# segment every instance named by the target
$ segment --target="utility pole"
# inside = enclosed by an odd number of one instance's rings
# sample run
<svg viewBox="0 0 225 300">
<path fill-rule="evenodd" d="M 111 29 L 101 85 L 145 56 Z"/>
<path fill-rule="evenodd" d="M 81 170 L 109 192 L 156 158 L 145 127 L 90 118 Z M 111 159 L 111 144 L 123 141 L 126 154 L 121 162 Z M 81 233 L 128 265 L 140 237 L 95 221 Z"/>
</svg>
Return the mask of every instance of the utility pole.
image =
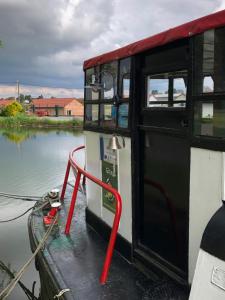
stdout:
<svg viewBox="0 0 225 300">
<path fill-rule="evenodd" d="M 17 88 L 18 98 L 18 102 L 20 102 L 20 97 L 19 84 L 19 80 L 17 80 Z"/>
</svg>

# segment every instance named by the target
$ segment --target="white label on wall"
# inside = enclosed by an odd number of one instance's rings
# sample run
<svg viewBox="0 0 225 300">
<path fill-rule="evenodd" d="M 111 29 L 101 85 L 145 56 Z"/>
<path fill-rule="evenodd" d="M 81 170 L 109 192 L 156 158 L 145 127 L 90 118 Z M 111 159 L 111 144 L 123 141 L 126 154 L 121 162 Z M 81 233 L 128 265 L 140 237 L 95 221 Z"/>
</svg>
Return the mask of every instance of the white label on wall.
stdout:
<svg viewBox="0 0 225 300">
<path fill-rule="evenodd" d="M 212 275 L 211 282 L 215 285 L 219 287 L 224 290 L 225 290 L 225 271 L 221 269 L 217 268 L 214 267 L 212 273 Z"/>
</svg>

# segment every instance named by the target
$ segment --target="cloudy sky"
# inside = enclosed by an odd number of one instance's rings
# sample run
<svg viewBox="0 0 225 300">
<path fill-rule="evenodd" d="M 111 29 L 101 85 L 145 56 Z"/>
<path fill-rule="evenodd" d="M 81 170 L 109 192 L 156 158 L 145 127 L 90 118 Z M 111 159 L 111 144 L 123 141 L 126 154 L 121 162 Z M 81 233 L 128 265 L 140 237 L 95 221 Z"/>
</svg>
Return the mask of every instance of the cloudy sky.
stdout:
<svg viewBox="0 0 225 300">
<path fill-rule="evenodd" d="M 46 96 L 82 96 L 83 76 L 82 65 L 84 60 L 93 56 L 106 52 L 180 24 L 225 8 L 225 0 L 131 0 L 0 0 L 0 38 L 3 42 L 3 46 L 0 50 L 0 98 L 16 92 L 16 81 L 19 80 L 21 84 L 21 92 L 36 95 L 42 94 Z"/>
</svg>

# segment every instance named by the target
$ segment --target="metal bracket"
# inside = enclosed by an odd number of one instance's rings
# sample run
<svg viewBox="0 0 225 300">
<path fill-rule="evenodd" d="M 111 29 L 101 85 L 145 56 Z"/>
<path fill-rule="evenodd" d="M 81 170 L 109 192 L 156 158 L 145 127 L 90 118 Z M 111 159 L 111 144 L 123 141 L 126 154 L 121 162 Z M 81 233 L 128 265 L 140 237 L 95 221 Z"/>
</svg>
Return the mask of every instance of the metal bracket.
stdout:
<svg viewBox="0 0 225 300">
<path fill-rule="evenodd" d="M 54 296 L 54 299 L 58 299 L 65 293 L 70 291 L 70 289 L 68 288 L 61 290 L 58 294 Z"/>
</svg>

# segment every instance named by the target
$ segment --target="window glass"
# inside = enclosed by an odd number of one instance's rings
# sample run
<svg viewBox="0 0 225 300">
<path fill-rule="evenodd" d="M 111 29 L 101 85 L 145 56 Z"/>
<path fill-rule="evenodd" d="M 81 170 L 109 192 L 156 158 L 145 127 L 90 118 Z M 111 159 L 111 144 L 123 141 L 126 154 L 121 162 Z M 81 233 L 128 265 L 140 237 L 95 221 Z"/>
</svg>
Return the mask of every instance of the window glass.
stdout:
<svg viewBox="0 0 225 300">
<path fill-rule="evenodd" d="M 168 73 L 163 74 L 153 75 L 147 77 L 147 107 L 168 107 L 169 88 L 169 84 Z"/>
<path fill-rule="evenodd" d="M 203 94 L 217 92 L 225 92 L 225 28 L 219 28 L 217 29 L 209 30 L 200 35 L 196 36 L 195 41 L 195 94 Z"/>
<path fill-rule="evenodd" d="M 110 104 L 102 104 L 101 107 L 101 123 L 100 121 L 101 126 L 106 127 L 115 127 L 116 125 L 116 107 L 114 105 Z"/>
<path fill-rule="evenodd" d="M 195 103 L 194 126 L 194 135 L 209 136 L 220 137 L 225 138 L 225 100 L 220 100 L 213 102 L 215 101 L 208 102 L 198 101 Z"/>
<path fill-rule="evenodd" d="M 125 77 L 129 75 L 124 75 L 122 83 L 122 98 L 124 99 L 129 98 L 130 94 L 130 78 L 127 78 Z"/>
<path fill-rule="evenodd" d="M 103 87 L 102 89 L 101 98 L 108 99 L 112 99 L 117 92 L 117 68 L 118 64 L 115 60 L 115 62 L 104 64 L 101 69 L 101 82 Z"/>
<path fill-rule="evenodd" d="M 99 105 L 97 104 L 86 104 L 85 111 L 85 123 L 91 125 L 96 125 L 94 126 L 98 125 L 98 109 Z"/>
<path fill-rule="evenodd" d="M 121 98 L 125 99 L 129 98 L 130 94 L 130 75 L 131 63 L 131 59 L 129 58 L 125 58 L 127 59 L 122 59 L 120 62 L 119 75 L 120 73 L 119 88 L 119 94 Z"/>
<path fill-rule="evenodd" d="M 123 128 L 128 128 L 128 115 L 129 105 L 128 103 L 124 103 L 119 106 L 118 115 L 118 127 Z"/>
<path fill-rule="evenodd" d="M 184 71 L 179 71 L 160 74 L 155 75 L 151 75 L 147 77 L 147 107 L 186 107 L 187 79 L 187 70 L 182 70 Z"/>
<path fill-rule="evenodd" d="M 186 105 L 186 96 L 187 90 L 186 86 L 187 74 L 185 73 L 183 74 L 178 74 L 174 76 L 178 76 L 179 77 L 175 77 L 173 81 L 173 99 L 174 103 L 173 106 L 176 107 L 185 107 Z M 184 77 L 181 77 L 182 76 Z"/>
<path fill-rule="evenodd" d="M 85 100 L 98 100 L 99 98 L 99 90 L 95 87 L 92 85 L 100 80 L 99 79 L 98 68 L 93 68 L 86 70 L 86 76 L 85 93 Z"/>
</svg>

